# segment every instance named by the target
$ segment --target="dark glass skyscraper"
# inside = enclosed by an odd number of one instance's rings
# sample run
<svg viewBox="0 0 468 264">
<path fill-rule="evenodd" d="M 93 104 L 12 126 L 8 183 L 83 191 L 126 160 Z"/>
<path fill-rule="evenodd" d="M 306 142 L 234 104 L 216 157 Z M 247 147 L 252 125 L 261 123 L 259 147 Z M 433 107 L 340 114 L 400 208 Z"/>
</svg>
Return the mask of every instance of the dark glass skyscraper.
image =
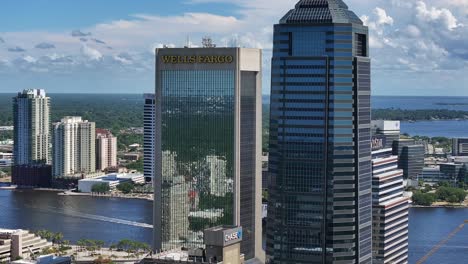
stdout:
<svg viewBox="0 0 468 264">
<path fill-rule="evenodd" d="M 267 226 L 267 262 L 276 264 L 297 263 L 370 263 L 372 258 L 371 223 L 372 210 L 371 193 L 372 178 L 371 173 L 370 96 L 370 61 L 368 57 L 368 30 L 357 16 L 340 0 L 302 0 L 275 25 L 272 68 L 269 170 L 272 180 Z"/>
</svg>

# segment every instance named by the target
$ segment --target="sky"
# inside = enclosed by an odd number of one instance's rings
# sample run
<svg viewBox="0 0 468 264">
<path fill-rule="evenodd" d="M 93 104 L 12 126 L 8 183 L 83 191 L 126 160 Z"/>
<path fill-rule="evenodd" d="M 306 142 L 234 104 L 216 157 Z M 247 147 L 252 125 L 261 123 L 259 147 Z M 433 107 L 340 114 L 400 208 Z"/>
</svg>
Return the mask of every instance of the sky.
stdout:
<svg viewBox="0 0 468 264">
<path fill-rule="evenodd" d="M 106 0 L 16 0 L 2 2 L 0 13 L 0 91 L 9 93 L 31 88 L 41 88 L 53 93 L 135 93 L 152 92 L 154 88 L 154 49 L 161 46 L 182 47 L 188 43 L 195 47 L 200 45 L 202 37 L 210 36 L 218 46 L 238 46 L 264 49 L 263 66 L 264 72 L 263 93 L 268 95 L 270 87 L 270 68 L 273 26 L 289 9 L 293 8 L 297 0 Z M 369 26 L 372 63 L 373 95 L 464 96 L 468 96 L 468 0 L 345 0 L 349 7 Z"/>
</svg>

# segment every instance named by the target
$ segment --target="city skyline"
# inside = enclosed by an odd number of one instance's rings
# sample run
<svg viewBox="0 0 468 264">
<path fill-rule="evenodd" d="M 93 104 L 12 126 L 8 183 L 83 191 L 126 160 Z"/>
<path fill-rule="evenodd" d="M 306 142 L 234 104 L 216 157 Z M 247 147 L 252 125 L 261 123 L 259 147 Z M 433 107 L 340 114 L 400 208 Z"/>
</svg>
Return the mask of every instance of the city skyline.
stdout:
<svg viewBox="0 0 468 264">
<path fill-rule="evenodd" d="M 57 1 L 25 1 L 31 8 L 22 10 L 12 3 L 5 3 L 5 11 L 0 18 L 0 76 L 3 81 L 2 92 L 13 92 L 24 89 L 38 87 L 46 89 L 51 93 L 62 92 L 85 92 L 124 93 L 128 91 L 151 92 L 154 81 L 152 75 L 154 48 L 164 45 L 183 47 L 187 42 L 187 37 L 195 45 L 200 45 L 203 35 L 211 35 L 219 47 L 236 43 L 242 46 L 264 49 L 264 74 L 263 93 L 268 95 L 272 32 L 269 26 L 275 22 L 273 18 L 281 16 L 296 0 L 277 1 L 254 0 L 250 1 L 200 0 L 180 0 L 169 3 L 150 1 L 141 1 L 137 4 L 120 1 L 112 5 L 107 1 L 93 2 L 93 9 L 84 11 L 85 16 L 76 11 L 92 3 L 88 0 L 77 3 L 61 3 Z M 388 95 L 396 93 L 407 95 L 445 95 L 445 89 L 450 88 L 451 94 L 468 96 L 468 92 L 457 84 L 468 80 L 466 75 L 468 52 L 464 46 L 467 40 L 468 20 L 466 15 L 468 4 L 462 1 L 441 1 L 437 0 L 411 1 L 371 1 L 351 0 L 346 2 L 370 28 L 370 54 L 378 59 L 373 64 L 375 95 Z M 248 26 L 254 22 L 257 26 L 253 28 Z"/>
<path fill-rule="evenodd" d="M 56 263 L 91 262 L 254 264 L 360 264 L 455 263 L 467 257 L 468 207 L 468 90 L 464 87 L 468 80 L 468 0 L 177 0 L 169 1 L 90 0 L 20 0 L 4 3 L 0 12 L 0 211 L 0 262 Z"/>
</svg>

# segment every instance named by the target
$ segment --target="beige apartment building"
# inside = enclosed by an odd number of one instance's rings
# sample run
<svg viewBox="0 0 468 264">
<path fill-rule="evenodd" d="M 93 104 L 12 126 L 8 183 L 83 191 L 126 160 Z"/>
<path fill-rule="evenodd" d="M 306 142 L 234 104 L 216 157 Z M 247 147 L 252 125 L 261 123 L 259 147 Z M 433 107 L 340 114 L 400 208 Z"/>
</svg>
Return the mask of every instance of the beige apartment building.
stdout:
<svg viewBox="0 0 468 264">
<path fill-rule="evenodd" d="M 96 129 L 96 171 L 103 171 L 108 168 L 117 166 L 117 139 L 109 130 L 101 129 Z"/>
<path fill-rule="evenodd" d="M 90 174 L 96 172 L 96 134 L 95 123 L 84 120 L 80 117 L 64 117 L 59 123 L 55 123 L 53 127 L 54 131 L 54 137 L 53 158 L 54 156 L 53 175 L 56 177 L 70 177 Z"/>
</svg>

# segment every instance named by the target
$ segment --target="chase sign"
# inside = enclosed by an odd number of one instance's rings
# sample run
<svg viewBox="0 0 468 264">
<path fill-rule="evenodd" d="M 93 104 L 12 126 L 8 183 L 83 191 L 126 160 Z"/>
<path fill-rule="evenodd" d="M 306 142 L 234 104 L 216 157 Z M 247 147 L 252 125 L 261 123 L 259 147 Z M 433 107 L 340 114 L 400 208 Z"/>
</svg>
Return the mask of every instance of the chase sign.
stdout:
<svg viewBox="0 0 468 264">
<path fill-rule="evenodd" d="M 242 238 L 242 230 L 238 230 L 238 231 L 231 233 L 225 235 L 224 242 L 231 242 L 239 240 L 243 239 Z"/>
</svg>

